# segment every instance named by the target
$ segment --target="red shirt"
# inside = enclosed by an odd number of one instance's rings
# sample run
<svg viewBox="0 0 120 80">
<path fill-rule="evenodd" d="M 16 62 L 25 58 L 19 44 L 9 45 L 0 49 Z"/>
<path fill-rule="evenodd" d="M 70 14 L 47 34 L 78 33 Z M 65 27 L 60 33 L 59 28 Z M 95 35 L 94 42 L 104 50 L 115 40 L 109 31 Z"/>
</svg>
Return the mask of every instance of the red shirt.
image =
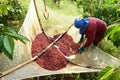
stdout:
<svg viewBox="0 0 120 80">
<path fill-rule="evenodd" d="M 105 22 L 97 18 L 91 17 L 89 19 L 90 21 L 88 26 L 84 34 L 86 35 L 87 40 L 84 45 L 85 49 L 86 48 L 92 43 L 95 41 L 97 43 L 103 38 L 105 33 L 107 29 L 107 26 Z"/>
</svg>

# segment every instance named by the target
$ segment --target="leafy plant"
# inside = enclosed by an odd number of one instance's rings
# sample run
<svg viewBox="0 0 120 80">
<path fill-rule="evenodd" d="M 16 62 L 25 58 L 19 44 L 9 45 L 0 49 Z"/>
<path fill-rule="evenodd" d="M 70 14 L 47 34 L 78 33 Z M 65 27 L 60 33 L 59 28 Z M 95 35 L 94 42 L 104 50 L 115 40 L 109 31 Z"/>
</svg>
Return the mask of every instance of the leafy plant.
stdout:
<svg viewBox="0 0 120 80">
<path fill-rule="evenodd" d="M 26 42 L 24 41 L 29 41 L 27 38 L 17 33 L 19 32 L 15 31 L 16 30 L 8 26 L 8 24 L 6 20 L 4 20 L 0 15 L 0 51 L 4 52 L 4 53 L 9 59 L 13 59 L 14 44 L 14 39 L 22 41 L 24 43 Z"/>
<path fill-rule="evenodd" d="M 24 21 L 23 20 L 25 16 L 25 11 L 18 1 L 19 0 L 4 0 L 4 1 L 2 0 L 0 3 L 0 51 L 4 52 L 4 53 L 9 59 L 13 59 L 14 43 L 14 39 L 19 40 L 24 43 L 26 42 L 24 41 L 29 41 L 27 38 L 19 34 L 18 33 L 17 28 L 13 28 L 9 26 L 11 26 L 10 22 L 12 21 L 16 21 L 16 20 L 20 21 Z"/>
<path fill-rule="evenodd" d="M 98 6 L 96 6 L 93 12 L 94 16 L 103 20 L 109 25 L 113 23 L 111 22 L 113 22 L 120 18 L 119 14 L 120 16 L 120 13 L 119 13 L 117 8 L 110 5 L 106 5 L 106 7 L 104 3 L 104 5 Z"/>
<path fill-rule="evenodd" d="M 120 36 L 119 38 L 120 32 L 120 24 L 114 24 L 109 26 L 107 31 L 105 35 L 105 39 L 107 40 L 111 40 L 116 47 L 119 47 L 120 45 Z"/>
<path fill-rule="evenodd" d="M 112 65 L 110 65 L 106 67 L 101 70 L 98 74 L 99 79 L 102 80 L 120 80 L 120 68 L 116 68 Z"/>
<path fill-rule="evenodd" d="M 23 21 L 25 16 L 26 11 L 23 9 L 24 7 L 20 5 L 20 4 L 18 0 L 7 0 L 0 2 L 0 14 L 2 14 L 4 18 L 4 19 L 8 20 L 12 20 L 15 21 L 16 20 Z"/>
<path fill-rule="evenodd" d="M 120 49 L 115 46 L 114 45 L 111 41 L 112 40 L 107 40 L 103 39 L 100 43 L 98 47 L 105 52 L 119 59 L 120 59 L 120 55 L 119 52 L 120 54 Z"/>
<path fill-rule="evenodd" d="M 80 74 L 81 78 L 81 80 L 98 80 L 98 72 L 91 72 L 93 73 L 90 72 L 88 73 L 82 73 Z M 79 80 L 79 79 L 78 78 L 78 80 Z"/>
<path fill-rule="evenodd" d="M 114 71 L 110 78 L 108 79 L 111 80 L 120 80 L 120 69 L 119 69 L 115 71 Z"/>
<path fill-rule="evenodd" d="M 100 80 L 105 80 L 110 77 L 110 76 L 113 72 L 115 68 L 113 67 L 115 66 L 112 65 L 108 66 L 102 69 L 101 72 L 99 72 L 98 76 Z"/>
</svg>

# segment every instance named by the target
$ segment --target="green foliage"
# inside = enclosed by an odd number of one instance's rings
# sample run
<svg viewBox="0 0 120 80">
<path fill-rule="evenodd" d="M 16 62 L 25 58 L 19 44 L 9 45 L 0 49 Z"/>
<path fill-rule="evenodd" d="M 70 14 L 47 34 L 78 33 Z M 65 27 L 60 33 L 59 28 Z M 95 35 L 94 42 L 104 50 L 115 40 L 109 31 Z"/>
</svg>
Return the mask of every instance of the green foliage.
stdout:
<svg viewBox="0 0 120 80">
<path fill-rule="evenodd" d="M 119 47 L 120 45 L 120 36 L 119 38 L 120 34 L 120 24 L 114 24 L 109 26 L 107 31 L 105 35 L 105 39 L 107 40 L 111 40 L 116 47 Z"/>
<path fill-rule="evenodd" d="M 27 38 L 19 34 L 18 35 L 18 31 L 16 31 L 16 28 L 8 27 L 11 26 L 10 21 L 23 21 L 25 16 L 26 11 L 25 10 L 24 8 L 23 10 L 24 7 L 20 5 L 21 4 L 17 1 L 19 0 L 4 0 L 4 1 L 2 0 L 0 3 L 0 51 L 4 52 L 4 53 L 9 59 L 13 59 L 14 43 L 14 39 L 19 40 L 24 43 L 26 42 L 24 41 L 29 41 Z"/>
<path fill-rule="evenodd" d="M 101 70 L 98 74 L 98 76 L 99 80 L 120 80 L 120 68 L 116 68 L 112 65 L 110 65 L 106 67 Z"/>
<path fill-rule="evenodd" d="M 105 21 L 108 25 L 112 24 L 112 22 L 113 22 L 120 18 L 119 14 L 120 16 L 120 13 L 119 13 L 117 8 L 110 5 L 106 6 L 96 6 L 93 12 L 95 17 L 99 18 Z"/>
<path fill-rule="evenodd" d="M 11 60 L 12 58 L 14 47 L 14 42 L 11 36 L 6 35 L 3 37 L 3 41 L 0 43 L 3 44 L 4 47 L 2 48 L 4 51 L 7 57 L 8 56 Z"/>
<path fill-rule="evenodd" d="M 8 20 L 12 20 L 15 21 L 16 20 L 23 21 L 25 16 L 26 10 L 23 9 L 24 7 L 20 5 L 21 4 L 17 1 L 19 0 L 4 0 L 6 1 L 1 1 L 0 4 L 0 13 L 4 18 L 4 19 Z"/>
<path fill-rule="evenodd" d="M 1 2 L 0 7 L 0 14 L 8 15 L 6 14 L 8 14 L 8 10 L 6 8 L 7 6 L 2 4 Z"/>
<path fill-rule="evenodd" d="M 91 72 L 89 73 L 82 73 L 80 74 L 81 78 L 81 80 L 98 80 L 98 72 L 92 72 L 94 73 Z M 79 80 L 79 79 L 78 78 L 78 80 Z"/>
<path fill-rule="evenodd" d="M 84 12 L 88 12 L 91 6 L 92 2 L 91 0 L 76 0 L 76 5 L 77 3 L 78 8 L 81 7 L 83 7 Z M 87 6 L 86 7 L 86 5 L 87 5 Z"/>
<path fill-rule="evenodd" d="M 68 74 L 73 78 L 75 79 L 73 80 L 82 80 L 81 77 L 81 75 L 79 74 Z"/>
<path fill-rule="evenodd" d="M 100 76 L 98 76 L 100 80 L 107 80 L 107 78 L 109 78 L 112 74 L 114 70 L 115 69 L 113 65 L 109 65 L 111 66 L 108 66 L 102 69 L 101 72 L 100 71 L 98 75 Z"/>
<path fill-rule="evenodd" d="M 119 69 L 115 71 L 114 71 L 110 78 L 108 79 L 111 80 L 120 80 L 120 69 Z"/>
<path fill-rule="evenodd" d="M 14 39 L 22 41 L 24 43 L 26 42 L 24 41 L 29 41 L 27 38 L 17 33 L 19 32 L 15 31 L 15 29 L 8 26 L 8 24 L 6 20 L 4 20 L 4 17 L 3 19 L 1 15 L 0 17 L 0 51 L 4 52 L 4 53 L 9 59 L 13 59 L 14 44 Z"/>
<path fill-rule="evenodd" d="M 120 50 L 120 49 L 114 46 L 114 44 L 109 40 L 107 40 L 103 39 L 100 43 L 98 47 L 105 52 L 115 57 L 120 59 L 120 54 L 119 56 Z"/>
<path fill-rule="evenodd" d="M 92 16 L 99 18 L 105 21 L 108 25 L 112 24 L 112 22 L 113 22 L 120 18 L 120 14 L 119 9 L 120 11 L 120 7 L 119 2 L 120 4 L 119 0 L 76 0 L 77 5 L 78 7 L 82 7 L 83 9 L 83 13 L 84 11 L 83 16 L 83 17 L 87 17 Z"/>
<path fill-rule="evenodd" d="M 46 76 L 36 77 L 28 79 L 26 80 L 83 80 L 80 78 L 80 74 L 59 74 L 57 75 L 50 75 Z"/>
</svg>

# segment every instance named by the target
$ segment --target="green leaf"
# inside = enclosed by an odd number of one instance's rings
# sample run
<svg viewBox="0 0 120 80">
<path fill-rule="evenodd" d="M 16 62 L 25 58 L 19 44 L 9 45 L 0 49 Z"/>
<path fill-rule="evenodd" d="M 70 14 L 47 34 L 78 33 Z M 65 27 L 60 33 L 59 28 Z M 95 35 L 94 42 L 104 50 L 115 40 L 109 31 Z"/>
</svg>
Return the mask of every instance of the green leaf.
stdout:
<svg viewBox="0 0 120 80">
<path fill-rule="evenodd" d="M 15 38 L 17 41 L 17 39 L 24 43 L 26 42 L 24 41 L 29 41 L 29 39 L 20 34 L 14 33 L 5 32 L 6 34 L 10 36 Z"/>
<path fill-rule="evenodd" d="M 7 57 L 12 60 L 13 58 L 13 53 L 9 53 L 5 48 L 6 47 L 2 47 L 2 50 Z"/>
<path fill-rule="evenodd" d="M 117 44 L 120 42 L 120 36 L 119 38 L 120 32 L 120 24 L 114 24 L 110 26 L 109 27 L 105 35 L 105 40 L 111 40 L 114 44 L 116 47 L 120 46 L 120 44 Z M 116 43 L 117 41 L 118 43 Z"/>
<path fill-rule="evenodd" d="M 113 39 L 115 33 L 118 31 L 119 27 L 120 26 L 118 26 L 114 27 L 115 28 L 111 31 L 110 38 L 111 39 Z"/>
<path fill-rule="evenodd" d="M 8 27 L 9 32 L 13 33 L 14 34 L 19 34 L 15 31 L 16 30 L 10 27 Z"/>
<path fill-rule="evenodd" d="M 113 65 L 109 65 L 111 66 L 108 66 L 105 68 L 100 72 L 99 72 L 98 76 L 99 75 L 100 80 L 102 80 L 106 79 L 112 74 L 114 70 L 114 66 Z"/>
<path fill-rule="evenodd" d="M 112 75 L 109 80 L 120 80 L 120 70 L 116 70 L 118 71 L 115 71 Z"/>
<path fill-rule="evenodd" d="M 13 55 L 14 45 L 14 41 L 11 37 L 6 35 L 5 37 L 4 35 L 3 43 L 4 47 L 6 50 L 10 55 Z M 9 55 L 8 54 L 8 56 L 9 56 Z"/>
<path fill-rule="evenodd" d="M 120 37 L 120 31 L 116 31 L 114 34 L 114 35 L 111 40 L 114 41 L 119 40 L 120 39 L 119 35 Z"/>
<path fill-rule="evenodd" d="M 110 37 L 111 32 L 114 28 L 114 26 L 110 26 L 109 28 L 108 26 L 108 29 L 106 33 L 105 34 L 105 38 L 108 39 L 109 35 Z"/>
</svg>

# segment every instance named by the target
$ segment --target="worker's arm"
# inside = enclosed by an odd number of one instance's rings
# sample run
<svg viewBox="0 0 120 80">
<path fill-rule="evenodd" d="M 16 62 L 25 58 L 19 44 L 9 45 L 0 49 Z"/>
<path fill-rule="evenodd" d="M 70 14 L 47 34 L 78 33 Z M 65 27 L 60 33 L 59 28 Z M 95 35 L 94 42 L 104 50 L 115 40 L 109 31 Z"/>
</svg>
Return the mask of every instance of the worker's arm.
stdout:
<svg viewBox="0 0 120 80">
<path fill-rule="evenodd" d="M 86 37 L 87 39 L 84 45 L 82 45 L 86 48 L 90 46 L 93 42 L 96 34 L 96 29 L 92 29 L 86 32 Z M 93 28 L 94 28 L 94 27 L 93 26 Z"/>
<path fill-rule="evenodd" d="M 82 34 L 80 39 L 79 44 L 81 46 L 84 39 L 84 34 Z M 78 49 L 78 53 L 80 53 L 81 54 L 84 50 L 84 46 L 83 46 Z"/>
<path fill-rule="evenodd" d="M 82 34 L 80 39 L 79 43 L 82 43 L 84 38 L 84 34 Z"/>
<path fill-rule="evenodd" d="M 83 46 L 78 49 L 78 53 L 80 53 L 81 54 L 84 50 L 86 48 L 93 42 L 94 38 L 94 33 L 92 37 L 92 35 L 88 35 L 87 38 L 87 40 Z"/>
<path fill-rule="evenodd" d="M 85 48 L 89 47 L 90 44 L 93 43 L 95 37 L 96 31 L 95 27 L 90 28 L 89 30 L 85 32 L 85 35 L 87 39 L 84 45 L 78 49 L 78 53 L 80 53 L 81 54 L 84 50 Z"/>
<path fill-rule="evenodd" d="M 84 45 L 85 48 L 89 47 L 93 42 L 94 37 L 87 37 L 87 40 Z"/>
</svg>

